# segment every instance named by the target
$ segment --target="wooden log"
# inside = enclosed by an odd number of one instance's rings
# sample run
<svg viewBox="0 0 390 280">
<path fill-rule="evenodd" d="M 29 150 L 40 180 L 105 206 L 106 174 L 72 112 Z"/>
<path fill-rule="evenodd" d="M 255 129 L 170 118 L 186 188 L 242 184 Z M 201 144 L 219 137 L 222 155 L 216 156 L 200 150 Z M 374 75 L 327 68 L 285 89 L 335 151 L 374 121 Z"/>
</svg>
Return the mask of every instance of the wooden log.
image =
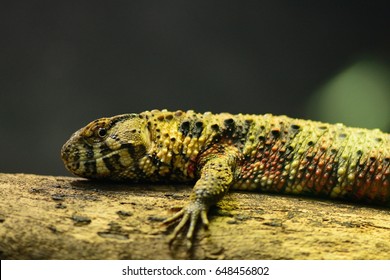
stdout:
<svg viewBox="0 0 390 280">
<path fill-rule="evenodd" d="M 201 228 L 196 235 L 193 250 L 187 255 L 184 240 L 178 240 L 170 251 L 168 244 L 169 236 L 173 228 L 161 226 L 161 221 L 172 214 L 171 209 L 185 204 L 191 190 L 191 185 L 153 185 L 104 183 L 69 177 L 59 177 L 17 174 L 0 174 L 0 259 L 216 259 L 390 259 L 390 209 L 307 198 L 238 192 L 231 193 L 216 207 L 210 211 L 210 227 L 208 231 Z"/>
</svg>

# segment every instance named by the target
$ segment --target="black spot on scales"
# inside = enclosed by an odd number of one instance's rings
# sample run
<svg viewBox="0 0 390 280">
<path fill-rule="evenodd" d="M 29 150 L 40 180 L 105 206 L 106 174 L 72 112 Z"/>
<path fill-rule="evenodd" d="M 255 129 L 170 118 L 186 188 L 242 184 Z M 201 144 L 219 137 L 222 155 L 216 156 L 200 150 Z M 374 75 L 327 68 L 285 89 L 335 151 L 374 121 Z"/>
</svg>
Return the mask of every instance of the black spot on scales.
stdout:
<svg viewBox="0 0 390 280">
<path fill-rule="evenodd" d="M 211 125 L 212 130 L 216 131 L 217 133 L 219 130 L 219 125 L 218 124 L 215 124 Z"/>
<path fill-rule="evenodd" d="M 272 129 L 274 130 L 271 130 L 271 133 L 274 138 L 279 138 L 280 134 L 281 134 L 280 130 L 276 129 Z"/>
<path fill-rule="evenodd" d="M 112 152 L 112 151 L 108 146 L 106 143 L 102 143 L 99 148 L 100 152 L 103 156 L 108 154 Z"/>
<path fill-rule="evenodd" d="M 319 126 L 318 125 L 318 129 L 322 130 L 326 130 L 329 128 L 327 126 L 323 125 Z"/>
<path fill-rule="evenodd" d="M 227 129 L 233 129 L 235 126 L 235 121 L 231 118 L 226 119 L 224 120 L 224 124 Z"/>
<path fill-rule="evenodd" d="M 131 158 L 135 159 L 139 159 L 140 158 L 146 154 L 146 147 L 143 145 L 138 145 L 136 146 L 131 143 L 126 143 L 128 144 L 123 144 L 121 145 L 121 149 L 127 149 L 129 153 Z"/>
<path fill-rule="evenodd" d="M 187 136 L 189 132 L 190 128 L 190 123 L 189 121 L 186 121 L 182 122 L 179 126 L 179 132 L 180 132 L 185 136 Z"/>
<path fill-rule="evenodd" d="M 196 121 L 192 129 L 192 137 L 199 138 L 203 130 L 203 122 L 199 121 Z"/>
<path fill-rule="evenodd" d="M 230 118 L 224 120 L 225 131 L 224 132 L 224 136 L 231 137 L 232 137 L 236 129 L 236 125 L 234 119 Z"/>
<path fill-rule="evenodd" d="M 183 121 L 179 126 L 179 132 L 180 132 L 185 136 L 191 137 L 198 138 L 200 137 L 203 131 L 203 125 L 204 125 L 202 121 L 191 121 L 185 120 L 187 121 Z"/>
<path fill-rule="evenodd" d="M 117 168 L 118 165 L 120 168 L 119 159 L 119 155 L 115 154 L 109 157 L 103 158 L 103 161 L 107 169 L 111 171 L 115 171 Z"/>
<path fill-rule="evenodd" d="M 165 119 L 169 121 L 173 119 L 173 115 L 171 114 L 169 114 L 165 116 Z"/>
<path fill-rule="evenodd" d="M 140 117 L 140 115 L 136 114 L 127 114 L 125 115 L 119 116 L 112 118 L 110 122 L 108 124 L 106 128 L 107 130 L 109 129 L 119 122 L 123 122 L 122 121 L 138 117 Z"/>
<path fill-rule="evenodd" d="M 92 148 L 92 146 L 86 144 L 84 145 L 85 151 L 85 152 L 87 159 L 93 159 L 94 157 L 94 152 Z"/>
<path fill-rule="evenodd" d="M 292 130 L 299 130 L 300 128 L 300 126 L 296 124 L 293 124 L 290 126 Z"/>
<path fill-rule="evenodd" d="M 96 174 L 97 169 L 96 168 L 96 161 L 94 160 L 90 160 L 92 161 L 86 161 L 84 164 L 85 169 L 85 173 L 89 175 L 93 175 Z"/>
</svg>

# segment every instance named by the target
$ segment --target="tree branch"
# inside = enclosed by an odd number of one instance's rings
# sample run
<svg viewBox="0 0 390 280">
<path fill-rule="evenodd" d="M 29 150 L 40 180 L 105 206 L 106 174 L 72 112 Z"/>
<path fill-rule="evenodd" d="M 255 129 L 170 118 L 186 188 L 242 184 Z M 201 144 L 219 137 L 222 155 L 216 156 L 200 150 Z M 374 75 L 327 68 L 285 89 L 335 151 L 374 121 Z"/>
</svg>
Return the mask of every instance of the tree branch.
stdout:
<svg viewBox="0 0 390 280">
<path fill-rule="evenodd" d="M 232 193 L 226 196 L 221 203 L 209 212 L 210 226 L 208 232 L 200 228 L 194 241 L 194 248 L 190 255 L 186 254 L 186 241 L 181 239 L 175 242 L 172 251 L 168 246 L 169 235 L 173 229 L 160 226 L 161 222 L 172 214 L 172 208 L 184 205 L 191 191 L 191 186 L 175 185 L 133 185 L 96 182 L 76 178 L 43 176 L 19 174 L 0 174 L 0 259 L 180 259 L 184 258 L 203 259 L 390 259 L 390 220 L 389 209 L 379 208 L 304 198 L 261 194 L 257 193 Z"/>
</svg>

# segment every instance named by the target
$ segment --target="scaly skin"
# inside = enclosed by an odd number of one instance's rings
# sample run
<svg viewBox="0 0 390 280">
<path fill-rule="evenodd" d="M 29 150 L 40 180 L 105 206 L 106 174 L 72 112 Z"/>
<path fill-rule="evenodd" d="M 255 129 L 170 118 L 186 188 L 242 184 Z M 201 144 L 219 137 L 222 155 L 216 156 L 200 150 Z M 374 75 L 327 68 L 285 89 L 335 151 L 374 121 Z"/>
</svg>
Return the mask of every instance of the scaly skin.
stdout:
<svg viewBox="0 0 390 280">
<path fill-rule="evenodd" d="M 153 110 L 137 114 L 128 114 L 95 120 L 72 135 L 62 148 L 61 153 L 65 165 L 72 173 L 85 178 L 135 182 L 196 182 L 188 204 L 178 213 L 165 221 L 166 224 L 180 220 L 173 233 L 171 241 L 189 224 L 187 235 L 189 247 L 199 217 L 203 224 L 208 226 L 207 213 L 208 209 L 225 195 L 229 188 L 243 190 L 317 196 L 376 204 L 389 205 L 390 199 L 390 135 L 380 131 L 346 127 L 341 124 L 330 124 L 289 118 L 285 116 L 259 115 L 233 115 L 226 113 L 219 114 L 187 112 L 173 112 Z"/>
</svg>

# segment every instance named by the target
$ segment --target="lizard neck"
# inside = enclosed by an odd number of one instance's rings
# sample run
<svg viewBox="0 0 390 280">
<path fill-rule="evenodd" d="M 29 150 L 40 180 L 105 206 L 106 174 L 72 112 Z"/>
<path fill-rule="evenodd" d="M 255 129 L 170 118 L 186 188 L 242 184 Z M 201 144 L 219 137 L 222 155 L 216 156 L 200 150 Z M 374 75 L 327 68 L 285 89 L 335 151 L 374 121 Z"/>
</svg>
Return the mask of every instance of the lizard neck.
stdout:
<svg viewBox="0 0 390 280">
<path fill-rule="evenodd" d="M 146 174 L 149 180 L 154 181 L 158 181 L 162 179 L 180 181 L 192 181 L 196 176 L 196 172 L 195 168 L 197 160 L 199 154 L 206 149 L 210 138 L 205 130 L 205 114 L 197 114 L 192 111 L 185 112 L 181 111 L 171 112 L 163 110 L 161 111 L 154 110 L 142 113 L 147 122 L 147 127 L 149 132 L 151 144 L 147 153 L 140 161 L 140 167 Z"/>
</svg>

